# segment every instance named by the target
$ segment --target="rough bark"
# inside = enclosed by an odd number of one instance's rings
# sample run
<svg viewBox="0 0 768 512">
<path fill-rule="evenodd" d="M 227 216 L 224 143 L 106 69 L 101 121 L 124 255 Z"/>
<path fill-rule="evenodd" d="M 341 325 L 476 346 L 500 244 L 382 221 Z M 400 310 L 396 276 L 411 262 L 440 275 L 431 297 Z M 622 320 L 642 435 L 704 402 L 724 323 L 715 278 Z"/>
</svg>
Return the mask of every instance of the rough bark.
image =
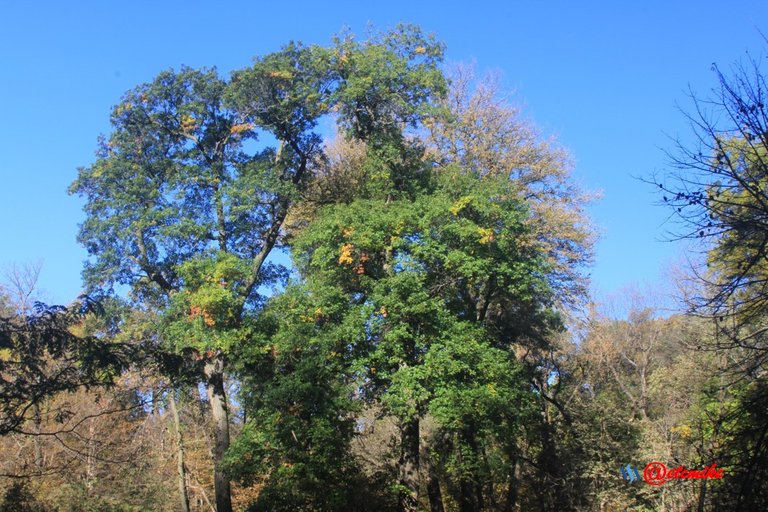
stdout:
<svg viewBox="0 0 768 512">
<path fill-rule="evenodd" d="M 514 460 L 509 476 L 507 491 L 506 501 L 504 509 L 505 512 L 510 512 L 517 507 L 519 481 L 521 469 L 519 461 L 517 457 L 511 457 L 510 460 Z"/>
<path fill-rule="evenodd" d="M 221 468 L 221 463 L 230 443 L 228 410 L 224 385 L 224 362 L 221 355 L 217 355 L 211 361 L 206 364 L 205 371 L 208 380 L 207 391 L 209 402 L 214 422 L 214 447 L 213 451 L 214 465 L 214 483 L 217 512 L 232 512 L 230 481 Z"/>
</svg>

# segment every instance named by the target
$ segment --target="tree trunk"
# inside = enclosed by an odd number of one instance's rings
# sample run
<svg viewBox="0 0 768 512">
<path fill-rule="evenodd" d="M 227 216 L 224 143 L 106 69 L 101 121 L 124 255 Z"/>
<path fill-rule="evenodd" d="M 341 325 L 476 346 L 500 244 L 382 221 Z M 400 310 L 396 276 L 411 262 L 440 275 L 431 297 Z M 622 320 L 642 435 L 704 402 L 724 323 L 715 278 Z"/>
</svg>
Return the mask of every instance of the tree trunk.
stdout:
<svg viewBox="0 0 768 512">
<path fill-rule="evenodd" d="M 464 476 L 460 477 L 459 492 L 459 508 L 460 512 L 476 512 L 476 507 L 474 497 L 474 486 L 472 480 Z"/>
<path fill-rule="evenodd" d="M 459 504 L 461 512 L 478 512 L 484 509 L 484 503 L 482 491 L 482 486 L 477 477 L 476 470 L 476 465 L 473 464 L 474 469 L 470 472 L 463 468 L 459 486 L 460 495 Z M 468 426 L 461 434 L 461 444 L 466 444 L 469 448 L 472 454 L 476 457 L 480 457 L 474 426 Z M 461 450 L 461 445 L 458 449 Z"/>
<path fill-rule="evenodd" d="M 703 478 L 701 485 L 698 503 L 697 508 L 697 512 L 704 512 L 706 503 L 707 485 L 707 480 Z"/>
<path fill-rule="evenodd" d="M 427 465 L 428 480 L 427 481 L 427 490 L 430 506 L 430 512 L 444 512 L 444 508 L 438 475 L 432 462 L 431 458 L 428 457 L 426 461 Z"/>
<path fill-rule="evenodd" d="M 186 481 L 186 471 L 184 459 L 184 451 L 183 440 L 181 431 L 181 427 L 174 394 L 174 390 L 169 391 L 169 404 L 173 418 L 176 435 L 177 453 L 177 467 L 179 480 L 178 483 L 182 507 L 183 512 L 190 512 L 189 500 Z"/>
<path fill-rule="evenodd" d="M 419 508 L 419 417 L 414 417 L 401 423 L 400 428 L 401 446 L 398 464 L 399 482 L 402 488 L 400 495 L 399 508 L 400 512 L 417 512 Z"/>
<path fill-rule="evenodd" d="M 518 499 L 518 487 L 520 468 L 519 460 L 515 457 L 510 457 L 510 461 L 514 460 L 509 476 L 507 491 L 506 501 L 504 509 L 505 512 L 511 512 L 516 507 Z"/>
<path fill-rule="evenodd" d="M 214 461 L 214 482 L 217 512 L 232 512 L 230 481 L 221 468 L 221 463 L 230 443 L 228 410 L 224 385 L 224 362 L 221 355 L 217 355 L 205 365 L 205 372 L 208 379 L 207 388 L 208 397 L 214 422 L 214 447 L 213 451 Z"/>
<path fill-rule="evenodd" d="M 37 469 L 41 470 L 43 466 L 43 459 L 41 443 L 41 439 L 42 423 L 40 407 L 38 403 L 34 403 L 33 407 L 35 436 L 33 440 L 34 444 L 34 448 L 35 464 Z"/>
</svg>

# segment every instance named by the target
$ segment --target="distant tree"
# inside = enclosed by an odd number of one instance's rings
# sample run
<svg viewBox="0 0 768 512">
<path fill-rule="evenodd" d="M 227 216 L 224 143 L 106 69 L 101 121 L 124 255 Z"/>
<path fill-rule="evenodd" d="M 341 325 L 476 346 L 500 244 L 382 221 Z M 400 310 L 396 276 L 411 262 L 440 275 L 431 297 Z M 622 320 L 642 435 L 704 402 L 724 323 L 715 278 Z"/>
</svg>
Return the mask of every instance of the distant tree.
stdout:
<svg viewBox="0 0 768 512">
<path fill-rule="evenodd" d="M 535 124 L 524 116 L 520 108 L 510 104 L 500 89 L 498 78 L 491 75 L 478 78 L 471 67 L 457 66 L 447 73 L 452 84 L 441 104 L 443 115 L 437 116 L 429 123 L 427 139 L 430 155 L 440 167 L 455 165 L 470 173 L 483 177 L 505 177 L 509 179 L 509 186 L 531 212 L 525 222 L 532 231 L 537 248 L 547 259 L 549 270 L 547 276 L 560 304 L 575 305 L 581 303 L 586 295 L 586 280 L 581 271 L 591 260 L 594 233 L 584 209 L 593 196 L 580 188 L 571 175 L 573 165 L 569 154 L 553 140 L 543 138 Z"/>
<path fill-rule="evenodd" d="M 666 486 L 659 492 L 648 492 L 647 486 L 632 486 L 615 477 L 621 465 L 632 464 L 642 472 L 642 464 L 656 460 L 698 469 L 716 462 L 721 467 L 727 463 L 715 449 L 721 438 L 716 429 L 722 420 L 717 413 L 719 407 L 727 408 L 731 399 L 723 391 L 723 376 L 718 374 L 718 356 L 697 349 L 713 335 L 704 320 L 680 315 L 664 319 L 653 305 L 654 295 L 639 296 L 633 293 L 629 301 L 612 296 L 612 304 L 627 302 L 627 307 L 620 317 L 609 316 L 603 307 L 593 307 L 580 338 L 564 345 L 559 352 L 563 405 L 571 418 L 570 424 L 560 421 L 555 424 L 560 454 L 569 464 L 564 472 L 570 503 L 582 510 L 601 510 L 614 508 L 652 510 L 668 507 L 687 510 L 712 505 L 711 490 L 719 483 L 706 480 L 683 486 Z"/>
<path fill-rule="evenodd" d="M 34 303 L 40 299 L 40 291 L 38 287 L 39 276 L 42 269 L 42 262 L 19 264 L 12 264 L 7 267 L 4 272 L 4 284 L 0 286 L 0 293 L 4 294 L 8 305 L 18 314 L 26 315 L 32 312 Z"/>
<path fill-rule="evenodd" d="M 38 280 L 42 265 L 41 261 L 36 263 L 20 265 L 12 264 L 5 271 L 5 283 L 0 285 L 0 316 L 10 317 L 14 315 L 30 315 L 33 311 L 33 306 L 39 297 Z M 32 414 L 35 432 L 39 433 L 41 429 L 41 401 L 32 404 Z M 35 462 L 38 469 L 42 467 L 43 454 L 40 436 L 36 435 L 33 439 L 35 450 Z"/>
</svg>

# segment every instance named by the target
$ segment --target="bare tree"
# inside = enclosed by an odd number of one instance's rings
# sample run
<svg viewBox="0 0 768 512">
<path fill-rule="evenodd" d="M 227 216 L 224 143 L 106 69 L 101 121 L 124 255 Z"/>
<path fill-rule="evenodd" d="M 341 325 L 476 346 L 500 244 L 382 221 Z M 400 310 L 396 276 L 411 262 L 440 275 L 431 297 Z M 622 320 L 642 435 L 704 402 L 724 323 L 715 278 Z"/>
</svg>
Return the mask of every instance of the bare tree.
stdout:
<svg viewBox="0 0 768 512">
<path fill-rule="evenodd" d="M 703 291 L 691 304 L 694 312 L 726 317 L 737 313 L 740 320 L 749 321 L 762 316 L 768 308 L 768 95 L 767 84 L 758 59 L 750 58 L 746 64 L 736 65 L 727 76 L 713 63 L 719 85 L 705 98 L 690 93 L 693 109 L 685 113 L 696 141 L 690 145 L 677 139 L 674 151 L 669 152 L 673 170 L 663 179 L 654 180 L 660 191 L 662 202 L 670 207 L 672 215 L 678 222 L 673 238 L 699 241 L 706 256 L 706 269 L 697 269 L 697 275 L 704 283 Z"/>
<path fill-rule="evenodd" d="M 660 191 L 662 202 L 670 207 L 672 215 L 678 222 L 674 239 L 698 241 L 704 263 L 692 270 L 701 285 L 700 292 L 692 297 L 689 304 L 691 313 L 713 319 L 715 340 L 710 346 L 727 362 L 722 371 L 730 382 L 729 395 L 735 404 L 715 422 L 729 428 L 721 436 L 720 458 L 731 462 L 736 483 L 719 488 L 719 505 L 733 510 L 759 510 L 768 506 L 768 489 L 763 483 L 768 472 L 768 419 L 764 412 L 768 403 L 768 215 L 768 83 L 761 67 L 761 59 L 750 56 L 747 61 L 733 66 L 727 75 L 713 65 L 719 84 L 704 98 L 691 93 L 693 108 L 686 114 L 695 137 L 693 145 L 677 141 L 675 150 L 670 153 L 673 169 L 666 178 L 653 181 Z"/>
<path fill-rule="evenodd" d="M 12 308 L 17 313 L 23 315 L 27 315 L 31 314 L 34 302 L 41 300 L 41 293 L 38 287 L 39 277 L 43 266 L 41 261 L 30 263 L 13 263 L 7 266 L 3 273 L 4 281 L 0 288 L 5 291 L 11 302 Z"/>
</svg>

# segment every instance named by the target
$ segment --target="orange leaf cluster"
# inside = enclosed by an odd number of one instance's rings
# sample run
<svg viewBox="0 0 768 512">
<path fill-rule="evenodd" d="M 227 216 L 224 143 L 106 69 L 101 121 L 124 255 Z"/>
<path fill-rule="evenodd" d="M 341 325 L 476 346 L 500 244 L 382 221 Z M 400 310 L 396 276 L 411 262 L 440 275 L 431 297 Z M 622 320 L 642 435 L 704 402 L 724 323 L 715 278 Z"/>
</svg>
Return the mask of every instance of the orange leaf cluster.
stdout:
<svg viewBox="0 0 768 512">
<path fill-rule="evenodd" d="M 361 275 L 365 273 L 364 267 L 364 263 L 366 263 L 369 259 L 368 255 L 364 253 L 360 256 L 358 265 L 355 266 L 354 271 L 356 274 Z"/>
<path fill-rule="evenodd" d="M 207 326 L 211 327 L 215 325 L 215 321 L 208 311 L 201 307 L 193 304 L 190 308 L 189 320 L 193 321 L 197 318 L 202 316 L 204 322 Z"/>
<path fill-rule="evenodd" d="M 241 124 L 237 124 L 233 125 L 230 129 L 230 133 L 233 135 L 237 135 L 252 129 L 253 128 L 253 124 L 249 123 L 243 123 Z"/>
</svg>

